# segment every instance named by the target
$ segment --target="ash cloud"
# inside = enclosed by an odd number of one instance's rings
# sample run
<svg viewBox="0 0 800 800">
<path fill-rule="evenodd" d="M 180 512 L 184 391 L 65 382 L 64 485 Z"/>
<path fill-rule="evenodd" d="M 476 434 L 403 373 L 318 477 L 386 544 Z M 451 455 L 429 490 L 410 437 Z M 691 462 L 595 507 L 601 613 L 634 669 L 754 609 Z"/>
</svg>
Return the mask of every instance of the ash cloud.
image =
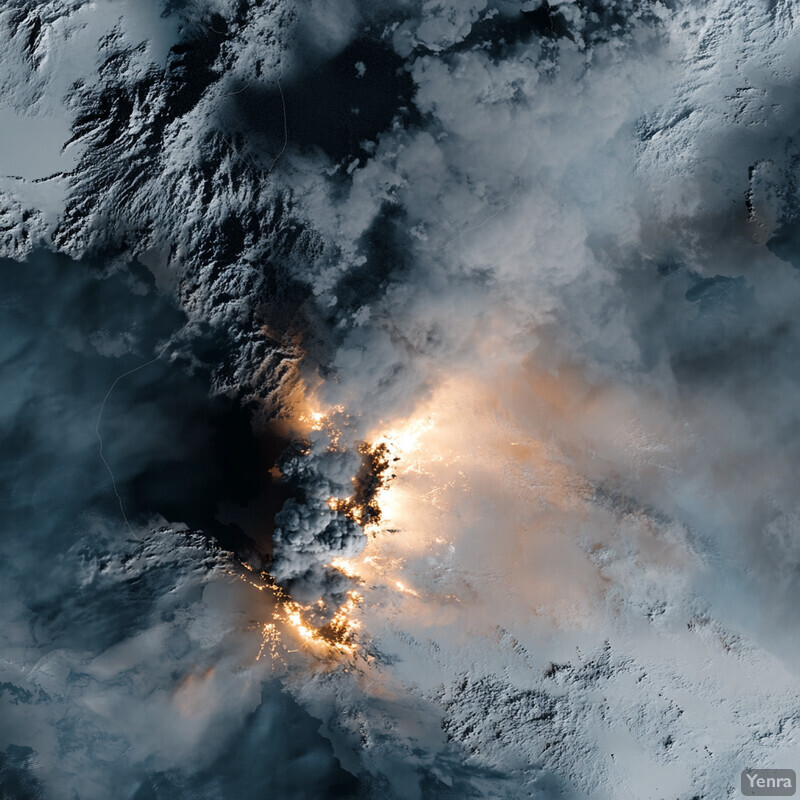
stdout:
<svg viewBox="0 0 800 800">
<path fill-rule="evenodd" d="M 790 310 L 799 292 L 794 269 L 771 253 L 787 239 L 776 220 L 791 219 L 796 199 L 793 152 L 797 109 L 784 95 L 789 83 L 770 72 L 770 58 L 782 61 L 791 75 L 793 57 L 785 45 L 797 35 L 792 20 L 748 3 L 729 30 L 713 14 L 703 22 L 692 4 L 560 4 L 550 10 L 564 28 L 507 38 L 502 60 L 479 37 L 469 50 L 453 46 L 489 28 L 490 20 L 526 20 L 516 11 L 460 4 L 457 12 L 404 21 L 392 31 L 394 47 L 405 56 L 416 87 L 414 103 L 423 120 L 416 127 L 384 132 L 371 159 L 354 173 L 346 191 L 311 209 L 319 228 L 339 247 L 339 262 L 309 276 L 320 307 L 329 307 L 336 353 L 321 365 L 323 400 L 355 410 L 362 430 L 372 429 L 379 418 L 404 417 L 428 392 L 442 371 L 490 372 L 486 356 L 512 362 L 531 358 L 556 371 L 577 362 L 596 386 L 611 381 L 668 398 L 668 413 L 685 420 L 698 436 L 697 451 L 681 469 L 686 484 L 641 487 L 657 504 L 685 520 L 712 552 L 719 548 L 741 565 L 776 562 L 761 546 L 769 518 L 788 519 L 795 513 L 789 477 L 796 462 L 795 382 L 790 378 L 796 347 Z M 368 233 L 388 211 L 409 235 L 401 255 L 390 252 L 371 267 Z M 735 475 L 731 463 L 754 464 L 768 479 L 754 482 Z M 708 64 L 709 74 L 695 81 L 681 66 L 699 58 Z M 716 485 L 713 502 L 697 496 L 696 481 Z M 620 451 L 616 474 L 637 471 Z M 751 42 L 762 24 L 763 49 L 759 55 Z M 752 590 L 774 599 L 767 582 Z M 736 78 L 736 53 L 746 55 Z"/>
<path fill-rule="evenodd" d="M 468 560 L 492 559 L 519 583 L 537 574 L 534 606 L 555 583 L 543 563 L 570 588 L 608 579 L 619 607 L 649 619 L 691 617 L 693 630 L 738 651 L 724 624 L 789 658 L 796 583 L 797 351 L 797 189 L 796 16 L 789 2 L 494 2 L 283 4 L 268 9 L 220 1 L 171 4 L 183 26 L 164 68 L 120 34 L 103 41 L 104 62 L 72 97 L 74 131 L 84 150 L 55 224 L 18 185 L 6 192 L 7 252 L 22 258 L 37 237 L 51 235 L 53 246 L 77 256 L 110 247 L 158 260 L 194 320 L 205 319 L 224 346 L 212 371 L 212 387 L 276 403 L 296 361 L 325 406 L 344 406 L 350 419 L 338 443 L 323 433 L 283 459 L 283 471 L 294 495 L 277 515 L 273 571 L 301 597 L 343 593 L 345 585 L 325 567 L 335 555 L 356 555 L 365 542 L 358 526 L 328 499 L 350 495 L 362 464 L 359 443 L 387 421 L 410 416 L 452 374 L 494 389 L 495 407 L 566 463 L 587 497 L 595 540 L 589 567 L 559 539 L 550 558 L 522 536 L 513 501 L 497 506 L 505 487 L 490 475 L 468 506 L 478 522 L 448 519 Z M 351 766 L 387 780 L 398 797 L 433 796 L 445 783 L 430 772 L 440 745 L 402 727 L 414 715 L 402 698 L 386 714 L 390 735 L 349 707 L 336 729 L 333 698 L 326 718 L 341 753 L 371 740 Z M 2 19 L 15 59 L 2 81 L 20 106 L 47 95 L 47 70 L 34 65 L 49 36 L 63 48 L 69 26 L 49 4 L 30 49 L 31 12 L 18 3 Z M 687 553 L 681 578 L 639 581 L 641 526 Z M 409 667 L 427 634 L 423 628 L 406 636 L 395 666 L 413 684 L 426 682 Z M 525 695 L 477 678 L 462 689 L 472 699 L 507 697 L 517 711 Z M 457 691 L 448 728 L 466 749 L 478 734 L 457 714 L 470 704 Z M 604 737 L 593 730 L 578 735 L 575 706 L 561 715 L 586 753 Z M 486 615 L 509 613 L 506 598 L 477 587 Z M 561 776 L 582 780 L 566 749 L 553 763 Z M 512 748 L 496 757 L 511 770 L 535 756 Z M 553 502 L 561 528 L 585 535 L 576 517 Z M 395 750 L 402 739 L 413 770 L 404 783 Z M 476 531 L 511 529 L 489 549 Z M 312 686 L 304 702 L 325 706 L 325 688 Z M 480 773 L 468 790 L 491 792 L 491 779 Z M 593 775 L 583 794 L 602 793 L 605 777 Z M 340 107 L 354 103 L 372 107 L 364 117 Z M 12 750 L 8 763 L 25 764 L 28 751 Z M 367 699 L 338 686 L 354 705 Z M 532 549 L 542 556 L 535 564 L 520 557 Z M 635 669 L 620 656 L 618 674 Z M 535 730 L 552 731 L 543 715 Z"/>
<path fill-rule="evenodd" d="M 416 85 L 417 126 L 384 132 L 368 162 L 354 170 L 346 187 L 304 189 L 309 214 L 337 257 L 310 268 L 306 277 L 320 310 L 317 333 L 335 351 L 305 365 L 323 378 L 317 395 L 330 406 L 343 405 L 353 416 L 349 449 L 384 420 L 403 419 L 422 406 L 446 376 L 464 375 L 487 386 L 530 374 L 564 381 L 567 411 L 531 399 L 541 417 L 532 420 L 508 386 L 497 385 L 497 401 L 517 413 L 521 429 L 552 447 L 595 493 L 596 504 L 595 555 L 590 573 L 559 544 L 550 557 L 565 586 L 612 575 L 612 596 L 634 617 L 661 614 L 651 594 L 663 593 L 665 607 L 703 621 L 727 642 L 743 636 L 789 663 L 796 648 L 786 631 L 794 627 L 797 504 L 792 483 L 798 460 L 795 307 L 800 292 L 791 242 L 796 196 L 796 103 L 786 96 L 796 65 L 790 45 L 798 36 L 794 15 L 747 2 L 732 12 L 690 4 L 560 4 L 557 24 L 546 34 L 531 30 L 502 44 L 457 46 L 489 25 L 486 5 L 437 6 L 443 13 L 401 22 L 391 33 Z M 605 567 L 602 556 L 619 547 L 641 555 L 633 517 L 685 552 L 682 578 L 644 590 L 632 561 Z M 515 520 L 513 509 L 498 509 L 489 481 L 470 507 L 487 530 L 505 529 L 499 520 Z M 403 234 L 372 269 L 368 232 L 383 219 L 399 220 Z M 501 551 L 526 552 L 519 534 L 510 534 L 485 555 L 520 583 L 526 577 Z M 461 552 L 483 552 L 468 522 L 446 524 Z M 490 613 L 514 615 L 478 589 Z M 562 522 L 579 540 L 582 528 L 565 512 Z"/>
<path fill-rule="evenodd" d="M 274 551 L 270 571 L 278 581 L 286 585 L 301 602 L 312 603 L 320 596 L 327 600 L 333 614 L 344 596 L 348 583 L 341 574 L 327 567 L 333 558 L 352 558 L 363 550 L 365 538 L 361 527 L 341 510 L 331 507 L 330 500 L 349 496 L 352 492 L 352 477 L 358 472 L 361 459 L 358 453 L 330 449 L 328 436 L 318 433 L 302 448 L 284 455 L 281 465 L 282 476 L 297 490 L 298 498 L 289 498 L 275 518 Z"/>
<path fill-rule="evenodd" d="M 107 269 L 39 251 L 26 263 L 1 262 L 2 306 L 0 364 L 5 388 L 0 406 L 2 535 L 0 577 L 3 664 L 0 670 L 0 794 L 16 800 L 125 797 L 174 798 L 261 797 L 270 793 L 297 798 L 360 796 L 358 783 L 338 765 L 316 722 L 283 691 L 267 662 L 257 662 L 259 621 L 271 614 L 269 602 L 257 603 L 236 576 L 237 560 L 210 540 L 211 535 L 247 554 L 245 533 L 215 519 L 222 504 L 253 500 L 246 488 L 246 463 L 234 464 L 237 412 L 222 413 L 208 396 L 209 374 L 197 352 L 213 353 L 169 298 L 156 294 L 152 279 L 139 267 Z M 162 359 L 119 382 L 106 405 L 100 433 L 133 531 L 127 529 L 99 455 L 95 427 L 102 398 L 117 376 L 147 361 L 174 337 Z M 195 533 L 182 522 L 166 524 L 165 515 L 206 529 Z M 225 447 L 213 447 L 215 428 L 226 436 Z M 225 452 L 230 472 L 219 473 Z M 225 480 L 233 480 L 238 495 L 231 495 Z"/>
</svg>

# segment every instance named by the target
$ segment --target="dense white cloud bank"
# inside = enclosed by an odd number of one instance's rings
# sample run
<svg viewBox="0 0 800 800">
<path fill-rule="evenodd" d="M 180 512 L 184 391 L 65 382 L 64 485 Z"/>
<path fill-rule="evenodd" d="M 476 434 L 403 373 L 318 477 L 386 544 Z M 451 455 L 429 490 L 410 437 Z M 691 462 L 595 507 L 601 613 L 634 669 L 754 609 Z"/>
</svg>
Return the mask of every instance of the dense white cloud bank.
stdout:
<svg viewBox="0 0 800 800">
<path fill-rule="evenodd" d="M 321 721 L 344 768 L 396 797 L 718 797 L 753 763 L 792 767 L 799 701 L 795 685 L 798 509 L 793 477 L 798 466 L 797 199 L 797 20 L 789 2 L 607 2 L 183 4 L 149 20 L 127 5 L 103 22 L 86 23 L 89 4 L 13 4 L 3 13 L 4 103 L 16 112 L 67 115 L 75 134 L 76 166 L 48 181 L 49 206 L 30 178 L 3 178 L 3 252 L 22 258 L 39 238 L 73 255 L 109 251 L 140 258 L 193 316 L 227 336 L 227 358 L 216 366 L 214 388 L 281 402 L 299 356 L 319 409 L 341 408 L 348 422 L 335 447 L 324 429 L 282 467 L 297 491 L 277 516 L 275 576 L 325 591 L 331 558 L 349 558 L 363 599 L 357 611 L 365 644 L 355 663 L 285 677 L 291 692 Z M 330 500 L 346 496 L 359 464 L 358 443 L 385 435 L 399 455 L 378 536 L 372 541 Z M 74 61 L 77 38 L 96 40 Z"/>
</svg>

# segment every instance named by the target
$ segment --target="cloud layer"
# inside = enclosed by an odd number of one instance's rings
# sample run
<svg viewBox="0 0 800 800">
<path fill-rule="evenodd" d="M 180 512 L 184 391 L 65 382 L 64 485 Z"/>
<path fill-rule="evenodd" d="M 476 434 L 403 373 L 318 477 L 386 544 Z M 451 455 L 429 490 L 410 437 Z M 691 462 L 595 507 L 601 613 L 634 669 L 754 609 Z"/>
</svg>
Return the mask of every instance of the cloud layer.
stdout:
<svg viewBox="0 0 800 800">
<path fill-rule="evenodd" d="M 721 795 L 747 759 L 787 757 L 795 745 L 794 609 L 797 601 L 797 296 L 797 20 L 789 2 L 460 2 L 285 4 L 269 9 L 216 0 L 121 12 L 86 25 L 87 4 L 11 5 L 0 19 L 10 57 L 1 77 L 6 107 L 69 117 L 78 166 L 41 184 L 22 177 L 3 179 L 3 252 L 24 258 L 41 236 L 54 250 L 144 263 L 161 290 L 175 293 L 190 320 L 180 357 L 203 370 L 214 393 L 258 400 L 263 419 L 288 418 L 303 435 L 276 463 L 291 496 L 276 515 L 272 574 L 304 602 L 335 605 L 356 588 L 363 643 L 355 660 L 333 664 L 313 649 L 272 662 L 288 690 L 317 720 L 343 768 L 390 797 L 644 796 L 654 774 L 665 796 Z M 90 639 L 80 657 L 99 695 L 77 694 L 114 741 L 126 788 L 145 763 L 152 791 L 199 791 L 199 764 L 219 764 L 229 740 L 250 741 L 290 706 L 260 689 L 270 670 L 241 668 L 250 637 L 223 633 L 250 600 L 223 601 L 191 564 L 205 559 L 199 539 L 170 556 L 165 532 L 141 550 L 143 577 L 165 558 L 163 574 L 129 626 L 109 613 L 108 629 L 125 629 L 125 642 Z M 363 441 L 386 443 L 393 478 L 376 493 L 383 517 L 366 539 L 352 512 L 353 478 L 364 471 Z M 129 492 L 154 471 L 146 439 L 192 428 L 156 419 L 116 432 L 128 455 L 117 466 Z M 58 418 L 70 453 L 89 453 L 92 438 L 70 437 L 69 402 L 24 428 L 16 420 L 43 382 L 38 372 L 7 400 L 9 426 L 39 432 Z M 114 334 L 78 338 L 103 358 L 153 350 L 122 325 Z M 169 742 L 147 745 L 144 722 L 115 723 L 132 696 L 162 717 Z M 318 779 L 356 793 L 304 721 L 299 736 L 313 750 Z M 64 517 L 96 502 L 78 490 L 46 516 L 49 543 Z M 22 323 L 10 333 L 22 364 L 39 359 L 36 338 Z M 181 482 L 139 493 L 142 512 L 159 511 Z M 114 684 L 113 647 L 148 688 Z M 267 553 L 228 530 L 232 546 L 258 570 Z M 49 717 L 25 737 L 42 753 L 56 723 Z M 222 797 L 240 791 L 233 777 L 209 767 Z M 73 640 L 54 683 L 76 672 Z M 25 769 L 47 782 L 55 755 Z M 8 749 L 9 764 L 36 758 L 26 750 Z M 109 773 L 101 771 L 83 794 L 98 794 Z M 152 636 L 152 666 L 135 660 Z M 765 674 L 777 700 L 752 687 Z M 266 734 L 279 759 L 293 754 Z M 143 373 L 137 396 L 155 390 Z M 114 504 L 99 501 L 106 527 Z M 282 789 L 304 797 L 301 780 Z"/>
</svg>

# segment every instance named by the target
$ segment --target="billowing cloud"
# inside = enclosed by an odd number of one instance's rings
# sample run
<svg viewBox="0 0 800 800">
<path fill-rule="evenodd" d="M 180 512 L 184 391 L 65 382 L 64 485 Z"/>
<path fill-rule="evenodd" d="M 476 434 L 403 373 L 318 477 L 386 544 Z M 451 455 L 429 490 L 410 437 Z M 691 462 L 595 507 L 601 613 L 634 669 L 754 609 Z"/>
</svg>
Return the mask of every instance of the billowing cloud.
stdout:
<svg viewBox="0 0 800 800">
<path fill-rule="evenodd" d="M 101 276 L 99 268 L 40 251 L 24 267 L 2 261 L 3 314 L 0 366 L 7 387 L 0 408 L 4 460 L 0 472 L 2 490 L 0 724 L 0 795 L 17 798 L 200 797 L 263 797 L 265 793 L 300 797 L 357 796 L 357 782 L 339 768 L 315 721 L 284 693 L 277 679 L 291 664 L 289 656 L 273 659 L 266 636 L 276 608 L 274 597 L 209 537 L 236 543 L 235 531 L 215 520 L 216 504 L 232 503 L 211 451 L 207 373 L 198 359 L 192 376 L 183 316 L 169 299 L 155 295 L 152 281 L 125 271 Z M 130 528 L 126 524 L 98 450 L 96 430 L 101 402 L 112 384 L 98 428 Z M 184 516 L 206 531 L 190 531 L 184 523 L 167 524 L 160 513 Z M 231 432 L 231 420 L 219 414 L 211 420 Z M 119 375 L 148 363 L 115 383 Z"/>
<path fill-rule="evenodd" d="M 143 48 L 130 10 L 101 46 L 106 60 L 72 91 L 67 105 L 79 155 L 75 172 L 61 178 L 63 209 L 39 209 L 34 195 L 14 189 L 6 206 L 5 253 L 23 258 L 39 235 L 73 256 L 115 251 L 149 266 L 162 288 L 175 290 L 203 343 L 212 390 L 257 401 L 264 417 L 287 427 L 292 445 L 276 463 L 287 497 L 276 514 L 272 574 L 297 601 L 294 625 L 318 659 L 292 655 L 282 684 L 319 721 L 338 761 L 370 786 L 395 797 L 642 796 L 657 789 L 666 796 L 723 795 L 736 772 L 751 763 L 791 759 L 798 699 L 791 672 L 797 561 L 797 272 L 796 18 L 790 3 L 597 1 L 286 5 L 269 10 L 220 2 L 175 4 Z M 187 783 L 193 756 L 213 763 L 259 706 L 262 675 L 239 669 L 246 635 L 211 641 L 145 615 L 116 655 L 150 676 L 155 695 L 201 716 L 188 725 L 145 700 L 174 740 L 148 750 L 139 715 L 118 728 L 107 711 L 101 725 L 160 773 L 177 769 Z M 18 62 L 3 79 L 18 108 L 52 94 L 47 64 L 23 69 L 25 32 L 36 20 L 17 6 L 2 28 Z M 328 625 L 341 603 L 361 637 L 332 660 L 300 616 L 319 614 Z M 76 20 L 49 4 L 40 29 L 53 38 Z M 90 710 L 123 708 L 106 672 Z M 121 334 L 91 341 L 104 358 L 134 345 Z M 181 611 L 196 621 L 218 612 L 194 599 Z M 118 657 L 94 643 L 92 670 Z M 173 613 L 168 580 L 151 594 Z M 252 547 L 238 554 L 262 567 L 269 554 Z M 145 672 L 136 655 L 152 646 L 156 665 Z M 131 475 L 142 454 L 129 439 Z M 34 758 L 28 751 L 7 750 L 7 759 Z M 375 514 L 363 516 L 366 486 Z"/>
</svg>

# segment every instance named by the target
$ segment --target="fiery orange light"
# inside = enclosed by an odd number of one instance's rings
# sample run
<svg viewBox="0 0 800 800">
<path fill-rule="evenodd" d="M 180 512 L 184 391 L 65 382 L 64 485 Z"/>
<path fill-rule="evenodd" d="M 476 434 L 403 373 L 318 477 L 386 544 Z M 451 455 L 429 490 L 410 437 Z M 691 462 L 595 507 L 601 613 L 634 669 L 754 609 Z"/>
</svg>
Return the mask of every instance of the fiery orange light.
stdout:
<svg viewBox="0 0 800 800">
<path fill-rule="evenodd" d="M 431 460 L 430 453 L 423 458 L 423 443 L 435 422 L 429 413 L 406 421 L 368 439 L 359 445 L 359 450 L 365 458 L 374 457 L 385 474 L 378 473 L 382 482 L 367 501 L 356 492 L 350 497 L 329 497 L 326 502 L 332 510 L 346 515 L 374 537 L 391 527 L 393 519 L 399 516 L 408 497 L 395 486 L 394 479 L 399 474 L 424 474 L 424 463 Z M 282 630 L 298 638 L 305 647 L 316 647 L 350 656 L 357 651 L 356 635 L 362 624 L 353 616 L 365 597 L 355 590 L 349 592 L 347 600 L 338 608 L 326 624 L 316 626 L 308 620 L 314 606 L 303 606 L 294 600 L 265 573 L 261 573 L 262 582 L 243 578 L 260 591 L 269 590 L 275 597 L 273 620 L 262 625 L 262 641 L 257 660 L 267 651 L 276 658 Z M 312 398 L 314 393 L 301 383 L 296 384 L 291 397 L 293 424 L 299 433 L 324 432 L 329 441 L 329 449 L 341 447 L 342 433 L 348 426 L 346 410 L 340 405 L 323 408 Z M 361 559 L 334 558 L 328 566 L 353 579 L 360 579 L 363 571 L 377 577 L 381 570 L 395 571 L 401 565 L 390 560 L 374 558 L 365 554 Z M 417 593 L 402 582 L 390 580 L 388 585 L 396 588 L 400 593 L 417 597 Z M 316 612 L 324 611 L 324 601 L 316 601 Z M 255 572 L 251 566 L 245 565 L 249 572 Z"/>
<path fill-rule="evenodd" d="M 278 648 L 282 643 L 280 629 L 283 628 L 297 636 L 307 645 L 315 645 L 327 651 L 336 651 L 343 654 L 352 655 L 356 653 L 358 648 L 353 636 L 360 626 L 359 622 L 349 617 L 364 598 L 356 591 L 348 592 L 348 599 L 336 612 L 329 623 L 316 628 L 305 619 L 304 612 L 311 610 L 312 606 L 303 606 L 290 598 L 282 588 L 276 584 L 268 573 L 261 573 L 261 582 L 252 579 L 241 573 L 234 573 L 235 576 L 259 591 L 269 591 L 275 599 L 275 608 L 272 615 L 272 622 L 266 623 L 261 628 L 261 644 L 255 660 L 260 660 L 267 648 L 272 658 L 281 660 Z M 253 572 L 252 567 L 248 567 L 248 571 Z"/>
<path fill-rule="evenodd" d="M 398 590 L 402 593 L 406 593 L 411 595 L 415 597 L 419 597 L 419 594 L 414 590 L 407 587 L 400 581 L 396 581 L 395 584 Z"/>
<path fill-rule="evenodd" d="M 356 568 L 349 560 L 341 558 L 334 558 L 330 563 L 330 567 L 340 572 L 346 576 L 352 578 L 357 577 L 358 573 Z"/>
</svg>

